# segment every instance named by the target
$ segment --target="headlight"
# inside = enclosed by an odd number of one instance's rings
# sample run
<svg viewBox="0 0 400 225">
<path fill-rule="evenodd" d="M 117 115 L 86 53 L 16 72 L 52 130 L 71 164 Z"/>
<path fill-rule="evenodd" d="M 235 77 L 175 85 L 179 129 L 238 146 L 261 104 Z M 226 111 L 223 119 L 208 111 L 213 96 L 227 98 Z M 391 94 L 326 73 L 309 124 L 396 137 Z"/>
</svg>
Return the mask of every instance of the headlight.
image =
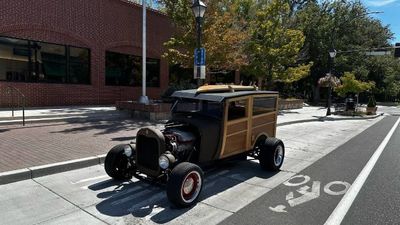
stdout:
<svg viewBox="0 0 400 225">
<path fill-rule="evenodd" d="M 124 148 L 124 153 L 127 157 L 131 157 L 132 155 L 132 150 L 131 146 L 127 145 L 125 145 Z"/>
<path fill-rule="evenodd" d="M 168 168 L 170 163 L 168 157 L 164 155 L 161 155 L 159 158 L 159 164 L 160 168 L 165 170 L 166 169 Z"/>
</svg>

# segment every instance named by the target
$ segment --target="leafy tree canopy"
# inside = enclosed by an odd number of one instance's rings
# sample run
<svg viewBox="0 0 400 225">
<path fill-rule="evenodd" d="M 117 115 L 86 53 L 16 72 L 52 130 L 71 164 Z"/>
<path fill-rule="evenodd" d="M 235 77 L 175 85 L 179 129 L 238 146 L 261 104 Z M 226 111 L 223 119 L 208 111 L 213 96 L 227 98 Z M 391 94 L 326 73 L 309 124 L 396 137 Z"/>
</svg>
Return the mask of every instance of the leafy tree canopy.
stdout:
<svg viewBox="0 0 400 225">
<path fill-rule="evenodd" d="M 311 64 L 298 64 L 298 55 L 300 50 L 303 46 L 305 38 L 302 31 L 294 28 L 291 25 L 290 9 L 289 4 L 281 0 L 273 0 L 264 5 L 258 10 L 254 19 L 251 23 L 250 33 L 252 35 L 246 47 L 249 58 L 249 66 L 254 74 L 259 77 L 272 81 L 292 82 L 300 79 L 308 75 Z"/>
<path fill-rule="evenodd" d="M 224 0 L 222 1 L 206 1 L 207 9 L 203 26 L 203 47 L 205 47 L 207 52 L 207 65 L 210 70 L 231 70 L 238 69 L 247 63 L 246 56 L 243 51 L 243 46 L 248 40 L 249 36 L 247 31 L 250 12 L 251 10 L 251 0 Z M 179 64 L 185 67 L 193 67 L 193 53 L 196 46 L 196 28 L 195 19 L 192 13 L 191 8 L 192 2 L 189 0 L 164 0 L 163 3 L 176 28 L 176 32 L 170 40 L 165 43 L 167 51 L 164 55 L 172 64 Z"/>
<path fill-rule="evenodd" d="M 262 1 L 250 0 L 225 0 L 221 1 L 206 1 L 208 7 L 206 13 L 203 29 L 203 45 L 207 51 L 207 66 L 211 71 L 232 70 L 242 69 L 260 78 L 272 81 L 292 82 L 300 79 L 308 75 L 312 63 L 299 63 L 297 59 L 305 38 L 302 31 L 291 26 L 291 11 L 303 4 L 306 1 L 296 2 L 284 0 L 266 0 Z M 193 63 L 193 52 L 196 45 L 196 31 L 195 22 L 190 7 L 192 3 L 188 0 L 163 0 L 166 11 L 176 26 L 177 32 L 165 45 L 168 51 L 163 55 L 173 64 L 179 64 L 185 67 L 191 67 Z"/>
<path fill-rule="evenodd" d="M 339 95 L 343 97 L 350 93 L 354 93 L 358 94 L 372 89 L 375 85 L 375 83 L 373 82 L 364 82 L 356 79 L 356 78 L 354 74 L 355 73 L 345 72 L 343 76 L 341 78 L 342 84 L 335 88 L 335 90 Z"/>
</svg>

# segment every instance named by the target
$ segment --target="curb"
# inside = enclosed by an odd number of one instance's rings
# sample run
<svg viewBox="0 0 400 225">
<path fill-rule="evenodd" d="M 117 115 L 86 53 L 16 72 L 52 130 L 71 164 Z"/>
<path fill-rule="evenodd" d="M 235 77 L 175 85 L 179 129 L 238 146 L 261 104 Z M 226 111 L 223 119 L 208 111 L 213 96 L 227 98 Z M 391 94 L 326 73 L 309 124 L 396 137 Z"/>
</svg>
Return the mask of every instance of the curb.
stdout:
<svg viewBox="0 0 400 225">
<path fill-rule="evenodd" d="M 67 171 L 74 170 L 96 165 L 103 164 L 106 154 L 102 155 L 67 161 L 39 166 L 38 166 L 21 169 L 10 171 L 0 173 L 0 185 L 11 183 L 19 181 L 41 177 Z"/>
</svg>

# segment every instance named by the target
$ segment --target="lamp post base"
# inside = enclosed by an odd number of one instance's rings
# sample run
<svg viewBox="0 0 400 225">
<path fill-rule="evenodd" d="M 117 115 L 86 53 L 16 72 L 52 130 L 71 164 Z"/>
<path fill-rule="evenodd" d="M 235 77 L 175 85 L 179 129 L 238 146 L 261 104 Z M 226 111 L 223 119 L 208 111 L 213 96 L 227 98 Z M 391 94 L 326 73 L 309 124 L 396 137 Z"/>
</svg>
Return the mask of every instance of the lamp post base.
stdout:
<svg viewBox="0 0 400 225">
<path fill-rule="evenodd" d="M 149 104 L 149 100 L 148 96 L 140 96 L 139 99 L 139 103 L 142 104 L 148 105 Z"/>
<path fill-rule="evenodd" d="M 331 114 L 331 110 L 329 106 L 327 110 L 326 116 L 330 116 Z"/>
<path fill-rule="evenodd" d="M 328 103 L 326 116 L 330 116 L 331 115 L 331 111 L 332 95 L 332 87 L 329 87 L 328 98 Z"/>
</svg>

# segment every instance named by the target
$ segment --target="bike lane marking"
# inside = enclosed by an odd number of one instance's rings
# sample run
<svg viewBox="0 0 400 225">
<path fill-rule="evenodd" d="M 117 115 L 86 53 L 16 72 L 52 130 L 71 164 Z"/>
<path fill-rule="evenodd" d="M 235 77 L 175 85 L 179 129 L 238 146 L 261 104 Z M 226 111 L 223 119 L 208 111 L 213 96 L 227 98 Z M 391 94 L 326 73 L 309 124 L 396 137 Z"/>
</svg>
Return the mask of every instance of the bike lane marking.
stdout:
<svg viewBox="0 0 400 225">
<path fill-rule="evenodd" d="M 321 181 L 312 181 L 311 187 L 305 184 L 311 180 L 311 177 L 307 175 L 303 175 L 299 174 L 292 177 L 282 184 L 288 187 L 300 187 L 295 191 L 290 191 L 286 195 L 285 201 L 286 200 L 290 207 L 294 207 L 300 205 L 318 198 L 321 196 Z M 343 181 L 333 181 L 326 184 L 323 188 L 323 190 L 326 194 L 335 196 L 340 195 L 344 195 L 351 185 L 347 182 Z M 274 212 L 281 213 L 287 213 L 286 207 L 284 204 L 280 204 L 274 207 L 270 206 L 269 209 Z M 344 188 L 337 191 L 332 189 L 333 185 L 338 186 L 343 186 Z M 293 182 L 297 179 L 304 179 L 300 182 Z"/>
<path fill-rule="evenodd" d="M 360 173 L 355 180 L 347 192 L 336 207 L 332 213 L 328 218 L 325 223 L 325 225 L 336 225 L 341 223 L 364 184 L 375 165 L 382 153 L 398 126 L 400 122 L 400 118 L 399 118 L 384 139 L 374 153 Z"/>
</svg>

